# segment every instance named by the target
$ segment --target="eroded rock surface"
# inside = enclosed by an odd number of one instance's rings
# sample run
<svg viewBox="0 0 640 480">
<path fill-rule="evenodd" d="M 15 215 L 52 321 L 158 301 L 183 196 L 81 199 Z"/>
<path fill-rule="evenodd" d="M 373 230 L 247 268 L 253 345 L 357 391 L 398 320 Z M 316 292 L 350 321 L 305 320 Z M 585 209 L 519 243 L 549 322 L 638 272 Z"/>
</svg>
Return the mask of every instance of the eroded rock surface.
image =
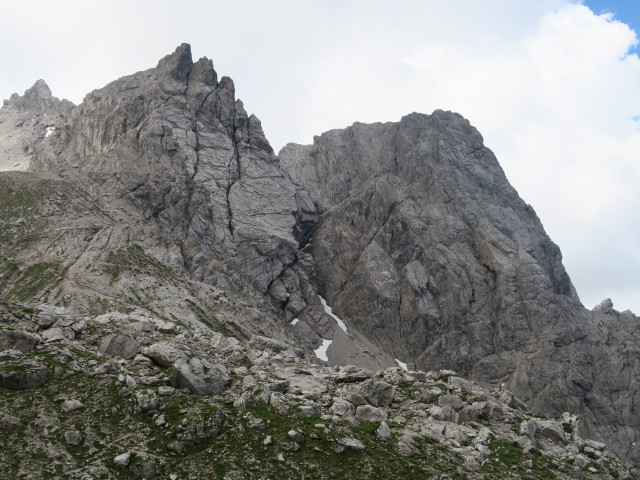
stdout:
<svg viewBox="0 0 640 480">
<path fill-rule="evenodd" d="M 44 81 L 7 101 L 0 111 L 0 161 L 21 169 L 28 160 L 33 172 L 0 174 L 0 295 L 17 306 L 45 342 L 41 344 L 3 333 L 1 350 L 18 349 L 33 362 L 34 349 L 85 341 L 112 358 L 90 366 L 97 375 L 113 374 L 129 360 L 139 369 L 171 368 L 173 385 L 208 397 L 226 392 L 229 378 L 220 361 L 246 374 L 276 361 L 329 356 L 329 362 L 357 365 L 336 375 L 336 383 L 345 385 L 344 402 L 336 403 L 336 414 L 354 422 L 361 406 L 383 409 L 394 403 L 399 371 L 382 380 L 372 373 L 395 365 L 428 370 L 448 369 L 441 378 L 468 394 L 472 387 L 450 370 L 480 381 L 505 386 L 493 398 L 480 394 L 469 401 L 414 377 L 411 400 L 429 406 L 434 419 L 448 423 L 502 421 L 511 409 L 523 409 L 519 396 L 534 411 L 557 417 L 566 410 L 584 419 L 577 427 L 581 436 L 606 441 L 614 452 L 637 459 L 631 445 L 639 439 L 638 336 L 637 317 L 605 302 L 591 313 L 582 307 L 561 262 L 560 251 L 546 235 L 533 209 L 520 199 L 477 131 L 461 115 L 437 110 L 432 115 L 412 114 L 395 123 L 364 125 L 326 132 L 308 146 L 289 145 L 275 156 L 257 118 L 247 113 L 229 77 L 219 78 L 209 58 L 193 61 L 186 43 L 148 70 L 125 77 L 89 94 L 78 107 L 53 98 Z M 288 367 L 267 386 L 255 376 L 256 390 L 232 400 L 242 408 L 254 401 L 286 415 L 313 416 L 322 411 L 327 380 L 316 371 Z M 136 379 L 130 373 L 122 377 L 124 399 L 141 384 L 154 389 L 164 381 L 156 373 Z M 421 428 L 463 446 L 468 440 L 466 430 L 425 423 Z M 412 433 L 403 432 L 392 444 L 407 456 L 420 451 Z M 73 361 L 73 352 L 51 349 L 50 372 L 57 372 Z M 158 417 L 155 396 L 142 395 L 136 408 Z M 304 405 L 289 405 L 285 395 L 311 395 Z M 112 330 L 90 333 L 92 323 L 111 326 Z M 1 358 L 21 364 L 20 355 L 10 352 Z M 257 353 L 248 355 L 241 346 L 248 341 Z M 206 359 L 213 349 L 221 356 L 214 363 Z M 188 443 L 175 441 L 176 452 Z M 470 454 L 469 465 L 480 461 Z"/>
</svg>

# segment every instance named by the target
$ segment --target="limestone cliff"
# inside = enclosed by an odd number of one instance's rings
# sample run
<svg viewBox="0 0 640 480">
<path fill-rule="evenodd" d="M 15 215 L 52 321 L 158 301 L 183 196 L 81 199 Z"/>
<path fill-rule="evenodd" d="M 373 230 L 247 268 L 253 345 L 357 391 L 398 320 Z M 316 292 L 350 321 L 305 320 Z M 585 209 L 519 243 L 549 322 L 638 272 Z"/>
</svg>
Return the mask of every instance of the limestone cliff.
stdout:
<svg viewBox="0 0 640 480">
<path fill-rule="evenodd" d="M 78 310 L 89 319 L 111 312 L 126 314 L 141 308 L 163 321 L 216 330 L 244 340 L 268 336 L 297 347 L 297 354 L 316 362 L 326 347 L 329 362 L 379 369 L 403 362 L 420 369 L 453 369 L 482 383 L 505 384 L 537 412 L 556 416 L 566 411 L 581 416 L 580 435 L 607 442 L 614 453 L 639 461 L 640 457 L 632 446 L 638 439 L 638 336 L 636 315 L 604 308 L 590 313 L 581 304 L 562 263 L 559 249 L 547 236 L 533 209 L 521 200 L 477 131 L 456 113 L 411 114 L 396 123 L 351 126 L 317 136 L 312 146 L 288 145 L 276 156 L 264 135 L 259 120 L 246 112 L 230 78 L 219 77 L 207 57 L 194 62 L 186 43 L 152 68 L 120 79 L 88 94 L 79 107 L 53 98 L 46 84 L 39 82 L 23 96 L 13 96 L 0 111 L 0 165 L 30 164 L 30 174 L 0 174 L 0 292 L 5 300 L 27 305 L 38 301 Z M 320 301 L 320 295 L 345 324 L 344 328 Z"/>
<path fill-rule="evenodd" d="M 636 378 L 639 372 L 631 345 L 638 345 L 637 318 L 629 312 L 624 319 L 589 312 L 582 306 L 561 261 L 560 251 L 546 234 L 532 207 L 524 203 L 508 182 L 492 152 L 484 146 L 481 135 L 459 114 L 437 111 L 430 115 L 410 114 L 397 123 L 365 125 L 357 123 L 345 129 L 331 131 L 316 137 L 312 146 L 287 145 L 279 154 L 283 166 L 298 185 L 304 185 L 320 216 L 313 230 L 311 247 L 319 290 L 342 319 L 392 356 L 419 368 L 452 368 L 481 381 L 507 385 L 538 412 L 555 414 L 573 410 L 585 419 L 584 432 L 610 442 L 620 455 L 638 455 L 631 447 L 638 434 L 637 416 L 631 412 L 640 398 Z M 626 342 L 612 341 L 612 337 L 626 337 Z"/>
</svg>

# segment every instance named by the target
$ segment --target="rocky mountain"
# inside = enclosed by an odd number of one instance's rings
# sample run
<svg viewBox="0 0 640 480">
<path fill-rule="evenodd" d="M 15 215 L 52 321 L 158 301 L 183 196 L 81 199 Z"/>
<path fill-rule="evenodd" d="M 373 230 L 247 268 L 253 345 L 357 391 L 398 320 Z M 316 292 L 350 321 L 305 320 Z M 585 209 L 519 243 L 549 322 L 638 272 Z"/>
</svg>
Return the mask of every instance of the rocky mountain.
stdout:
<svg viewBox="0 0 640 480">
<path fill-rule="evenodd" d="M 638 462 L 638 318 L 630 312 L 619 313 L 606 301 L 592 312 L 582 306 L 561 261 L 560 249 L 549 239 L 533 209 L 519 198 L 479 133 L 459 114 L 440 111 L 427 115 L 413 113 L 394 123 L 353 126 L 324 133 L 307 146 L 290 144 L 275 156 L 256 117 L 247 114 L 228 76 L 219 79 L 209 58 L 193 61 L 185 43 L 151 69 L 125 77 L 87 95 L 79 107 L 55 98 L 41 79 L 22 96 L 14 95 L 0 110 L 0 168 L 30 171 L 0 173 L 0 291 L 5 312 L 0 341 L 0 353 L 3 388 L 12 405 L 3 411 L 3 449 L 17 474 L 37 476 L 38 458 L 58 458 L 59 468 L 46 469 L 50 478 L 161 474 L 196 476 L 213 465 L 201 455 L 214 450 L 235 459 L 218 472 L 220 478 L 273 478 L 273 468 L 291 464 L 285 476 L 318 476 L 326 468 L 313 451 L 345 466 L 356 460 L 369 472 L 391 472 L 389 465 L 469 478 L 504 478 L 510 466 L 518 479 L 551 468 L 557 478 L 596 474 L 636 475 L 601 452 L 605 449 L 626 461 Z M 17 452 L 6 446 L 26 437 L 32 462 L 15 462 Z M 85 407 L 77 428 L 63 406 L 74 397 Z M 557 431 L 550 447 L 537 448 L 537 428 Z M 392 447 L 368 435 L 367 428 L 389 430 Z M 305 443 L 281 434 L 283 423 L 314 441 Z M 445 445 L 447 458 L 436 467 L 424 459 Z M 501 444 L 519 459 L 511 465 L 495 453 Z M 370 399 L 367 388 L 388 392 L 390 403 Z M 44 395 L 19 416 L 32 391 Z M 92 409 L 87 391 L 106 392 Z M 566 431 L 551 420 L 534 420 L 533 414 L 564 420 Z M 481 423 L 494 429 L 492 440 L 483 437 Z M 186 457 L 194 466 L 171 474 Z M 50 436 L 32 443 L 44 424 Z M 376 418 L 357 417 L 362 406 Z M 267 436 L 287 453 L 268 447 Z M 244 442 L 252 445 L 252 454 L 239 448 Z M 124 457 L 110 447 L 121 443 Z M 121 411 L 126 422 L 112 418 Z"/>
</svg>

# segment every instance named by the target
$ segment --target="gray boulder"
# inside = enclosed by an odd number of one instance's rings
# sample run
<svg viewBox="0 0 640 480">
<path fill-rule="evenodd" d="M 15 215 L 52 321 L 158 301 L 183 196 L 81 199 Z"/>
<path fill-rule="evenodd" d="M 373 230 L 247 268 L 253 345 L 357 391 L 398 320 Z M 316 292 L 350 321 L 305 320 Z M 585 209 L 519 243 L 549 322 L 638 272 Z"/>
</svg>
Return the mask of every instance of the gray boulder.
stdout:
<svg viewBox="0 0 640 480">
<path fill-rule="evenodd" d="M 142 348 L 133 337 L 125 334 L 117 333 L 112 333 L 102 338 L 99 347 L 99 351 L 104 354 L 109 356 L 126 359 L 133 359 L 142 349 Z"/>
<path fill-rule="evenodd" d="M 382 422 L 387 421 L 388 417 L 387 413 L 383 410 L 379 408 L 374 407 L 370 405 L 361 405 L 356 408 L 355 415 L 356 419 L 360 422 Z"/>
<path fill-rule="evenodd" d="M 542 420 L 538 422 L 538 429 L 536 435 L 540 437 L 545 438 L 562 445 L 567 445 L 568 441 L 566 434 L 561 423 L 557 421 L 553 420 Z"/>
<path fill-rule="evenodd" d="M 358 390 L 359 392 L 369 404 L 375 407 L 390 406 L 395 397 L 396 388 L 390 384 L 383 381 L 372 379 L 368 379 L 358 386 Z"/>
<path fill-rule="evenodd" d="M 71 399 L 63 402 L 61 409 L 66 413 L 69 413 L 81 411 L 85 409 L 86 407 L 79 400 L 75 399 Z"/>
<path fill-rule="evenodd" d="M 83 438 L 80 432 L 75 430 L 71 431 L 68 431 L 64 433 L 65 440 L 67 444 L 73 446 L 78 446 L 82 444 Z"/>
<path fill-rule="evenodd" d="M 343 446 L 351 450 L 357 451 L 361 451 L 365 450 L 365 446 L 362 442 L 357 439 L 348 437 L 338 439 L 338 443 Z"/>
<path fill-rule="evenodd" d="M 15 390 L 35 389 L 45 384 L 48 378 L 48 368 L 44 364 L 32 361 L 26 361 L 22 362 L 6 362 L 0 368 L 0 385 L 4 388 Z"/>
<path fill-rule="evenodd" d="M 390 440 L 392 436 L 392 432 L 390 428 L 387 423 L 383 421 L 376 431 L 376 436 L 380 441 L 385 442 L 389 441 Z"/>
<path fill-rule="evenodd" d="M 210 363 L 209 361 L 195 357 L 189 359 L 182 357 L 174 363 L 170 378 L 171 385 L 176 388 L 186 388 L 193 393 L 200 395 L 213 395 L 221 393 L 230 384 L 231 380 L 224 366 Z"/>
<path fill-rule="evenodd" d="M 146 356 L 159 366 L 165 368 L 171 367 L 178 359 L 184 356 L 187 352 L 175 346 L 174 344 L 166 342 L 160 342 L 162 343 L 157 343 L 143 349 L 142 354 Z"/>
<path fill-rule="evenodd" d="M 37 344 L 41 342 L 41 338 L 37 335 L 23 330 L 0 330 L 0 351 L 13 349 L 14 350 L 18 350 L 24 353 L 32 352 Z"/>
</svg>

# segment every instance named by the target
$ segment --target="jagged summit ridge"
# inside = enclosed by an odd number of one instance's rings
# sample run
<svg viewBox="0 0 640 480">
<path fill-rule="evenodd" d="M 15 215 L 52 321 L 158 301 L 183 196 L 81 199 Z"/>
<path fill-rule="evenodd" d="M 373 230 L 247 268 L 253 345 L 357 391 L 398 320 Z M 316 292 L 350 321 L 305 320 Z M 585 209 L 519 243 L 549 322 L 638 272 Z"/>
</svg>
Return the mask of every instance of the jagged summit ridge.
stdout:
<svg viewBox="0 0 640 480">
<path fill-rule="evenodd" d="M 257 120 L 236 97 L 232 79 L 217 76 L 210 59 L 192 60 L 190 47 L 185 43 L 151 69 L 124 77 L 88 94 L 81 105 L 69 109 L 47 138 L 41 124 L 37 140 L 28 144 L 33 176 L 2 177 L 7 199 L 20 203 L 20 189 L 33 191 L 30 209 L 7 209 L 0 255 L 9 274 L 0 278 L 0 292 L 15 301 L 35 300 L 77 306 L 87 317 L 132 305 L 203 328 L 239 328 L 246 336 L 267 335 L 295 345 L 313 361 L 315 349 L 331 341 L 327 354 L 331 364 L 354 364 L 374 369 L 396 365 L 395 360 L 424 369 L 451 368 L 484 383 L 506 384 L 536 412 L 557 415 L 567 410 L 583 418 L 579 434 L 609 443 L 613 451 L 624 456 L 639 433 L 633 406 L 640 399 L 635 379 L 640 373 L 632 358 L 639 341 L 634 325 L 637 317 L 589 312 L 582 306 L 561 261 L 560 249 L 549 239 L 533 209 L 519 198 L 479 133 L 458 113 L 436 111 L 430 115 L 412 113 L 393 123 L 354 126 L 321 134 L 308 146 L 289 144 L 276 158 Z M 348 334 L 323 310 L 321 295 L 348 326 Z M 24 295 L 32 271 L 48 272 Z"/>
<path fill-rule="evenodd" d="M 64 124 L 74 106 L 71 102 L 53 97 L 50 89 L 44 80 L 40 79 L 21 96 L 15 93 L 8 100 L 4 100 L 0 113 L 0 171 L 9 170 L 27 170 L 33 154 L 48 137 L 59 127 Z"/>
</svg>

